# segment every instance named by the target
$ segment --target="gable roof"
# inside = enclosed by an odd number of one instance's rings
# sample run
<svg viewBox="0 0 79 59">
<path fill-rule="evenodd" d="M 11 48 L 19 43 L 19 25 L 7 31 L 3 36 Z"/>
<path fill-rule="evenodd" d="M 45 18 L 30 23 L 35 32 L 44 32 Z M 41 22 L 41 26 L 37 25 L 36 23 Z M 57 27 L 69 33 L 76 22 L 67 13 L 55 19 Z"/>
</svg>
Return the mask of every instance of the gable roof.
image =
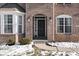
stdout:
<svg viewBox="0 0 79 59">
<path fill-rule="evenodd" d="M 6 3 L 1 5 L 0 4 L 0 8 L 16 8 L 20 11 L 23 12 L 25 12 L 25 9 L 17 3 Z"/>
</svg>

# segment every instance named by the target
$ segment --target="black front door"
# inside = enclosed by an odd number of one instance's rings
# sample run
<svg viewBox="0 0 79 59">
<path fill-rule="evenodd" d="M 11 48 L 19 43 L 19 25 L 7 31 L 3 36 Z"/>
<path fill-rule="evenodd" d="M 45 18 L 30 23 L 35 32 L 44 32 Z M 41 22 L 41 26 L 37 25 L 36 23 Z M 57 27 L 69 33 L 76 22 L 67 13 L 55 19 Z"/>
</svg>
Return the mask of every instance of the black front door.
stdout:
<svg viewBox="0 0 79 59">
<path fill-rule="evenodd" d="M 46 39 L 47 37 L 47 24 L 46 17 L 34 17 L 33 26 L 33 38 L 36 39 Z"/>
<path fill-rule="evenodd" d="M 38 20 L 38 38 L 45 38 L 45 20 Z"/>
</svg>

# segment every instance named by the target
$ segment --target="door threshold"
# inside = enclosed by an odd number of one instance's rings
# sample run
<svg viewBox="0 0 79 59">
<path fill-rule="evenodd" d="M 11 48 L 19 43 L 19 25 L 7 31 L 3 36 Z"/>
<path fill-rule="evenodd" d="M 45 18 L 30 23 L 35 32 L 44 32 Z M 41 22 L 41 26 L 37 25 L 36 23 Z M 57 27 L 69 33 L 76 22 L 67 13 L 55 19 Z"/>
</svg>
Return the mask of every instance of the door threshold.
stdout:
<svg viewBox="0 0 79 59">
<path fill-rule="evenodd" d="M 33 41 L 49 41 L 46 39 L 33 39 Z"/>
<path fill-rule="evenodd" d="M 49 40 L 33 40 L 33 41 L 35 44 L 39 43 L 42 44 L 40 43 L 45 43 Z"/>
<path fill-rule="evenodd" d="M 40 40 L 35 39 L 35 40 L 32 41 L 49 41 L 47 40 Z"/>
</svg>

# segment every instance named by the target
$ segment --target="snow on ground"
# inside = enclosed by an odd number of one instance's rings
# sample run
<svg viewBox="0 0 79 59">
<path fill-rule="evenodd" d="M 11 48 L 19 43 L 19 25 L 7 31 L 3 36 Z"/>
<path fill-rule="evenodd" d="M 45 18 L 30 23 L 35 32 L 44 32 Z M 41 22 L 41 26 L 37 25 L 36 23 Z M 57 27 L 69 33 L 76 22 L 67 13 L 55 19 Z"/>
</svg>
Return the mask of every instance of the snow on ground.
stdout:
<svg viewBox="0 0 79 59">
<path fill-rule="evenodd" d="M 33 53 L 29 54 L 31 56 L 32 54 L 33 56 L 34 52 L 34 48 L 33 50 L 32 45 L 28 44 L 30 45 L 14 45 L 10 46 L 6 45 L 0 45 L 0 56 L 27 56 L 28 55 L 28 53 L 33 52 Z M 72 52 L 56 51 L 46 51 L 48 50 L 42 51 L 41 49 L 40 55 L 43 56 L 49 55 L 50 56 L 79 56 L 79 53 L 74 51 Z M 61 47 L 64 48 L 62 47 L 67 48 L 79 48 L 79 43 L 69 42 L 58 42 L 52 43 L 54 42 L 48 44 L 50 44 L 50 45 L 58 47 Z"/>
<path fill-rule="evenodd" d="M 75 42 L 58 42 L 52 43 L 54 42 L 49 42 L 48 44 L 55 47 L 60 48 L 62 48 L 62 49 L 63 50 L 63 48 L 68 48 L 69 49 L 71 50 L 73 47 L 73 49 L 72 53 L 71 51 L 65 51 L 67 50 L 63 51 L 60 51 L 61 50 L 55 51 L 51 51 L 50 55 L 53 56 L 79 56 L 79 51 L 75 51 L 74 49 L 78 49 L 77 48 L 79 49 L 79 45 L 78 41 L 77 43 Z M 47 54 L 46 51 L 41 51 L 41 54 L 44 56 Z"/>
<path fill-rule="evenodd" d="M 0 56 L 19 56 L 25 54 L 27 53 L 25 52 L 32 52 L 33 50 L 32 46 L 28 45 L 15 45 L 11 46 L 5 45 L 0 45 Z"/>
<path fill-rule="evenodd" d="M 75 52 L 53 52 L 50 54 L 51 53 L 48 54 L 43 51 L 41 53 L 42 56 L 48 55 L 46 56 L 79 56 L 79 54 Z"/>
<path fill-rule="evenodd" d="M 52 42 L 47 44 L 50 44 L 48 45 L 60 47 L 73 48 L 79 48 L 79 41 L 78 43 L 74 42 L 56 42 L 54 43 Z"/>
</svg>

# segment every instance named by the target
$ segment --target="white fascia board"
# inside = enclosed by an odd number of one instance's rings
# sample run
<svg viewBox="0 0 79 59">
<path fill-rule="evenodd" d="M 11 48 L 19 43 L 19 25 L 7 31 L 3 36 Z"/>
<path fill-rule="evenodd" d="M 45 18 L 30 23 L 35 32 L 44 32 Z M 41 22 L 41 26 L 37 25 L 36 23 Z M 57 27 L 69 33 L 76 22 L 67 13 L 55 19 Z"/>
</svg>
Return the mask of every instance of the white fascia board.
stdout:
<svg viewBox="0 0 79 59">
<path fill-rule="evenodd" d="M 16 13 L 21 14 L 26 14 L 24 12 L 16 11 L 15 10 Z"/>
<path fill-rule="evenodd" d="M 0 14 L 15 14 L 19 15 L 20 14 L 24 15 L 25 13 L 18 11 L 0 11 Z"/>
</svg>

